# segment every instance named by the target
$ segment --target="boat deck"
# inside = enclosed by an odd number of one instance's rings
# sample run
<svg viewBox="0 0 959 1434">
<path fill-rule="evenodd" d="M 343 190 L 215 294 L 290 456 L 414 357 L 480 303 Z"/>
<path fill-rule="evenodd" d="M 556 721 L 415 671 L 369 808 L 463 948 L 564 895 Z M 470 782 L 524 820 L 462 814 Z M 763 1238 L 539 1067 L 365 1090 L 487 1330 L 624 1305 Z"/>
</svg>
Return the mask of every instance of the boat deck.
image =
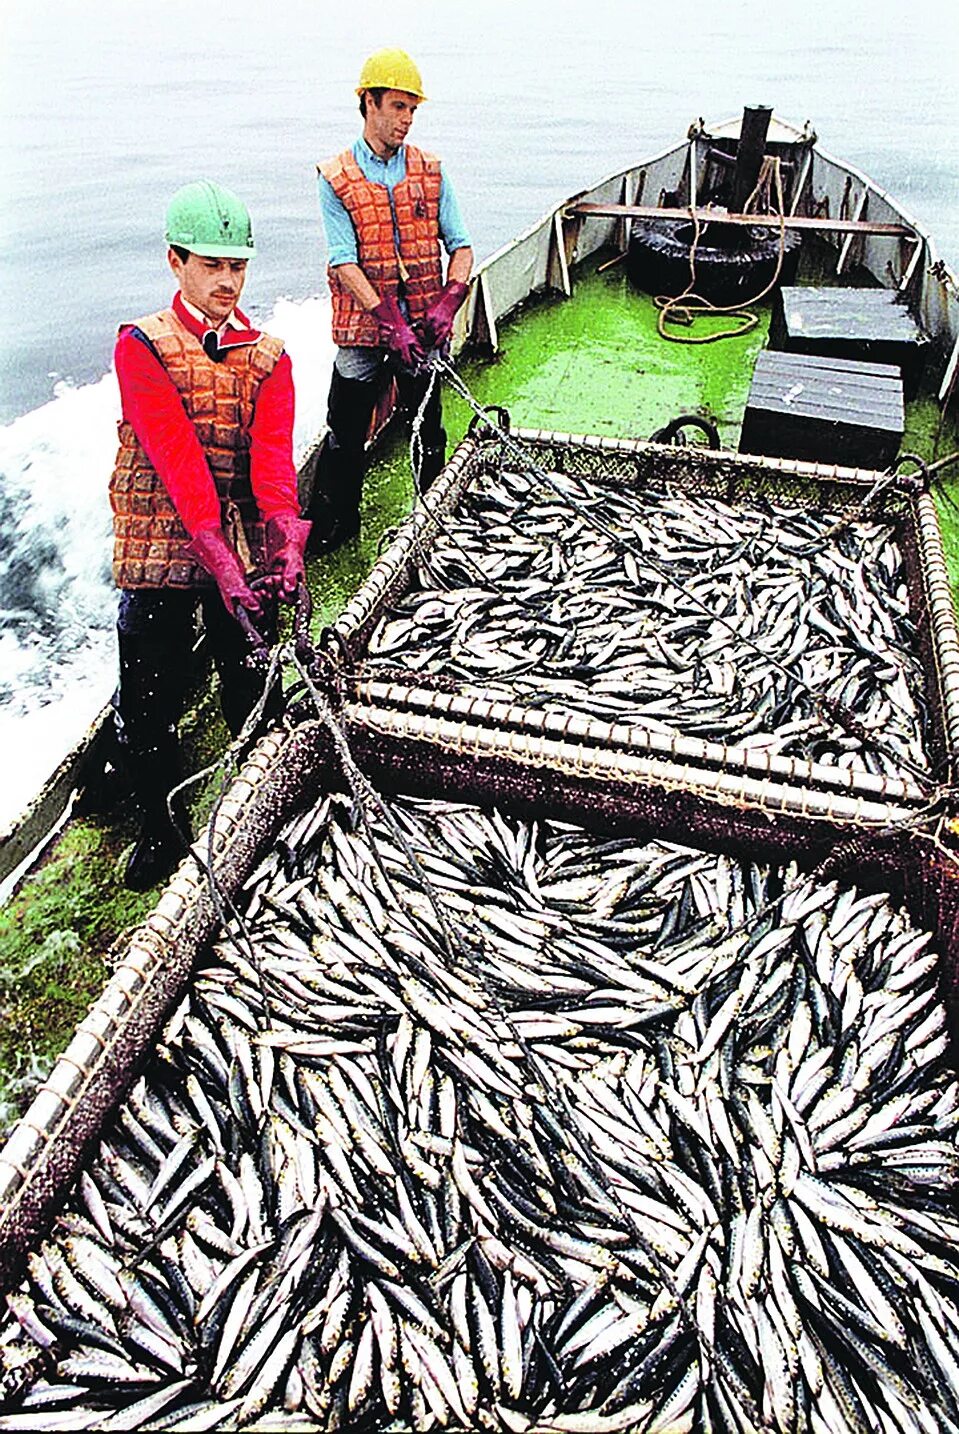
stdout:
<svg viewBox="0 0 959 1434">
<path fill-rule="evenodd" d="M 354 759 L 380 798 L 326 797 L 338 774 L 315 724 L 265 739 L 231 794 L 227 852 L 241 942 L 216 935 L 218 910 L 197 863 L 180 873 L 6 1149 L 5 1279 L 58 1219 L 6 1324 L 20 1403 L 0 1423 L 13 1429 L 21 1411 L 111 1428 L 160 1407 L 169 1427 L 246 1423 L 269 1404 L 268 1427 L 296 1429 L 332 1410 L 355 1424 L 423 1428 L 476 1392 L 456 1428 L 522 1421 L 603 1429 L 625 1379 L 647 1430 L 696 1383 L 703 1410 L 729 1355 L 732 1307 L 761 1322 L 781 1282 L 785 1310 L 804 1308 L 794 1262 L 759 1251 L 747 1281 L 735 1262 L 744 1227 L 761 1227 L 771 1191 L 824 1249 L 818 1289 L 860 1333 L 809 1323 L 839 1380 L 884 1370 L 889 1326 L 919 1359 L 949 1367 L 938 1299 L 959 1266 L 959 1233 L 944 1204 L 954 1172 L 955 1083 L 940 1063 L 948 1038 L 924 945 L 936 913 L 913 927 L 867 882 L 889 872 L 869 846 L 866 825 L 920 837 L 929 784 L 892 806 L 882 773 L 861 765 L 855 790 L 834 737 L 807 756 L 735 745 L 776 707 L 768 737 L 806 724 L 799 703 L 825 693 L 795 672 L 777 693 L 774 650 L 807 652 L 825 587 L 853 597 L 840 674 L 870 663 L 865 569 L 902 581 L 902 560 L 858 536 L 853 580 L 829 568 L 829 553 L 850 560 L 835 532 L 836 474 L 824 474 L 820 530 L 788 528 L 787 561 L 775 558 L 775 507 L 737 531 L 713 502 L 699 510 L 702 542 L 669 520 L 685 469 L 777 497 L 776 465 L 635 443 L 551 441 L 541 433 L 529 445 L 590 495 L 584 523 L 506 472 L 496 510 L 497 444 L 469 444 L 433 492 L 455 535 L 502 590 L 508 622 L 479 632 L 476 668 L 461 641 L 453 683 L 410 701 L 346 696 L 343 713 Z M 731 447 L 753 373 L 742 354 L 719 408 L 707 399 L 731 345 L 684 351 L 652 338 L 653 309 L 613 275 L 594 274 L 603 303 L 544 304 L 506 335 L 501 359 L 469 380 L 482 401 L 510 386 L 516 423 L 616 430 L 629 410 L 641 435 L 684 409 L 708 413 Z M 476 582 L 419 514 L 338 629 L 344 651 L 361 651 L 368 617 L 388 620 L 381 680 L 391 688 L 452 672 L 445 647 L 431 669 L 428 605 L 444 642 Z M 361 541 L 316 568 L 347 582 L 411 498 L 401 445 L 377 465 Z M 60 1197 L 124 1066 L 151 1054 L 159 1016 L 191 980 L 191 988 L 100 1149 L 91 1149 L 79 1198 Z M 791 593 L 746 634 L 690 624 L 685 577 L 707 573 L 727 615 L 752 616 L 755 579 Z M 779 1428 L 834 1427 L 805 1413 L 834 1397 L 822 1377 L 788 1369 L 782 1343 Z M 898 1383 L 931 1427 L 955 1427 L 947 1381 L 910 1379 L 911 1364 Z M 771 1427 L 763 1352 L 743 1367 L 738 1428 Z M 858 1097 L 849 1149 L 830 1124 L 839 1061 Z M 775 860 L 829 850 L 835 821 L 839 892 L 821 867 L 799 881 Z M 662 1335 L 655 1310 L 689 1290 L 690 1333 Z M 632 1363 L 610 1369 L 607 1329 L 628 1308 Z M 160 1355 L 139 1331 L 141 1298 L 164 1297 Z M 871 656 L 884 672 L 912 635 L 889 621 Z M 13 1319 L 51 1339 L 42 1367 L 28 1364 Z M 344 1375 L 360 1326 L 378 1382 Z M 847 1229 L 875 1255 L 865 1287 L 844 1253 Z M 73 1318 L 101 1290 L 123 1284 L 98 1327 Z M 464 1346 L 441 1390 L 418 1353 L 421 1329 L 434 1362 Z M 492 1333 L 483 1345 L 447 1290 L 452 1278 Z M 907 1291 L 881 1329 L 868 1311 L 897 1278 Z M 690 375 L 674 406 L 658 370 L 675 356 Z M 509 603 L 532 579 L 546 600 L 523 618 Z M 597 560 L 598 516 L 628 539 Z M 375 1285 L 393 1344 L 361 1312 Z M 925 889 L 938 871 L 931 840 L 915 863 Z M 403 602 L 414 564 L 425 574 L 418 611 Z M 82 1258 L 94 1274 L 71 1284 L 63 1296 L 57 1278 Z M 885 1413 L 883 1379 L 864 1384 L 863 1405 Z M 468 486 L 475 480 L 491 520 L 473 523 Z M 705 687 L 735 728 L 712 731 Z M 684 1275 L 694 1257 L 706 1272 L 703 1300 Z M 626 678 L 654 634 L 662 656 Z M 333 1334 L 341 1293 L 360 1314 Z M 908 1279 L 935 1256 L 939 1285 Z M 591 688 L 628 705 L 579 705 Z M 936 622 L 950 603 L 938 564 Z M 866 1215 L 846 1199 L 848 1188 L 867 1190 Z M 717 1355 L 700 1363 L 699 1326 Z M 536 707 L 550 689 L 567 710 Z M 497 547 L 522 566 L 496 570 Z M 737 568 L 748 584 L 727 606 Z M 645 701 L 651 725 L 625 717 Z M 878 713 L 870 693 L 857 732 Z M 818 1089 L 799 1112 L 813 1066 Z M 72 1354 L 92 1342 L 99 1365 Z M 290 820 L 276 831 L 278 791 Z M 921 1159 L 923 1180 L 900 1174 Z"/>
<path fill-rule="evenodd" d="M 770 305 L 758 306 L 759 325 L 744 336 L 696 345 L 664 341 L 657 332 L 657 311 L 652 299 L 630 285 L 622 264 L 603 269 L 603 260 L 577 272 L 571 298 L 545 297 L 524 307 L 520 314 L 499 326 L 499 350 L 493 363 L 470 359 L 458 368 L 480 404 L 506 406 L 514 426 L 645 439 L 679 413 L 695 412 L 716 422 L 724 447 L 736 448 L 755 362 L 769 335 Z M 317 609 L 323 623 L 332 620 L 375 561 L 382 533 L 405 517 L 413 498 L 406 442 L 397 436 L 386 440 L 366 477 L 361 535 L 315 566 Z M 462 438 L 473 415 L 466 403 L 454 395 L 444 395 L 444 415 L 450 447 Z M 728 318 L 697 324 L 697 335 L 728 326 Z"/>
<path fill-rule="evenodd" d="M 499 349 L 493 362 L 469 358 L 457 368 L 480 404 L 506 406 L 513 426 L 645 440 L 680 413 L 695 413 L 716 423 L 723 447 L 737 449 L 756 359 L 768 341 L 772 309 L 770 300 L 753 307 L 758 325 L 743 335 L 697 344 L 666 341 L 657 331 L 658 312 L 651 297 L 636 290 L 621 263 L 610 264 L 608 253 L 574 271 L 572 297 L 552 295 L 535 300 L 499 326 Z M 331 622 L 373 565 L 384 533 L 405 517 L 413 500 L 407 442 L 395 435 L 384 442 L 366 477 L 360 537 L 321 561 L 314 568 L 316 612 L 321 623 Z M 959 448 L 959 429 L 950 417 L 940 431 L 941 413 L 933 396 L 920 392 L 906 404 L 906 429 L 900 450 L 931 458 Z M 804 253 L 798 283 L 820 286 L 839 282 L 831 271 L 830 251 Z M 959 524 L 952 504 L 940 502 L 940 515 L 954 586 L 959 585 Z M 473 413 L 457 395 L 444 395 L 444 417 L 451 447 L 463 437 Z M 696 337 L 730 327 L 729 316 L 697 319 Z"/>
<path fill-rule="evenodd" d="M 463 374 L 475 395 L 486 404 L 506 403 L 517 426 L 645 439 L 681 412 L 695 412 L 716 422 L 724 447 L 736 448 L 756 356 L 766 343 L 770 312 L 768 304 L 757 309 L 758 324 L 749 334 L 716 342 L 689 344 L 665 341 L 657 332 L 658 312 L 651 298 L 632 287 L 621 264 L 600 273 L 595 268 L 577 279 L 571 299 L 544 301 L 524 312 L 522 319 L 502 326 L 500 355 L 491 366 L 465 365 Z M 451 435 L 459 437 L 470 416 L 461 402 L 448 400 Z M 697 324 L 696 335 L 715 332 L 731 323 L 728 317 Z"/>
</svg>

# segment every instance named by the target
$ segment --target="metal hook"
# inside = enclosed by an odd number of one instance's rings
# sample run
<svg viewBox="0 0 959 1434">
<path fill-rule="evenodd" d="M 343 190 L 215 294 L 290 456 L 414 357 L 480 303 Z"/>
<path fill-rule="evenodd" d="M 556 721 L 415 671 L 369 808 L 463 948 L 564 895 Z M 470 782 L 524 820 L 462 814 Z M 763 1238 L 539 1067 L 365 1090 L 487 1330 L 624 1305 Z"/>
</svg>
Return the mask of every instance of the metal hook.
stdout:
<svg viewBox="0 0 959 1434">
<path fill-rule="evenodd" d="M 247 609 L 237 599 L 233 607 L 233 615 L 246 636 L 250 651 L 246 659 L 247 665 L 255 670 L 265 673 L 269 666 L 270 650 L 264 638 L 255 625 Z"/>
<path fill-rule="evenodd" d="M 931 485 L 930 475 L 928 465 L 919 455 L 912 453 L 904 453 L 899 455 L 894 465 L 887 471 L 903 485 L 913 490 L 918 491 L 928 492 Z M 901 465 L 909 461 L 917 466 L 918 473 L 905 474 L 900 472 Z"/>
<path fill-rule="evenodd" d="M 474 413 L 467 430 L 467 435 L 471 437 L 476 435 L 479 426 L 487 427 L 493 430 L 492 436 L 498 431 L 509 434 L 511 422 L 508 410 L 504 407 L 496 405 L 491 405 L 483 407 L 483 416 Z M 485 415 L 496 415 L 497 423 L 485 418 Z"/>
<path fill-rule="evenodd" d="M 296 589 L 293 628 L 294 650 L 298 659 L 306 664 L 313 658 L 313 651 L 310 639 L 310 628 L 313 608 L 311 595 L 305 577 L 301 576 Z"/>
<path fill-rule="evenodd" d="M 680 414 L 650 436 L 650 442 L 685 446 L 685 438 L 682 433 L 683 428 L 690 426 L 696 427 L 706 436 L 709 448 L 718 451 L 721 447 L 720 436 L 716 425 L 708 418 L 695 414 Z"/>
</svg>

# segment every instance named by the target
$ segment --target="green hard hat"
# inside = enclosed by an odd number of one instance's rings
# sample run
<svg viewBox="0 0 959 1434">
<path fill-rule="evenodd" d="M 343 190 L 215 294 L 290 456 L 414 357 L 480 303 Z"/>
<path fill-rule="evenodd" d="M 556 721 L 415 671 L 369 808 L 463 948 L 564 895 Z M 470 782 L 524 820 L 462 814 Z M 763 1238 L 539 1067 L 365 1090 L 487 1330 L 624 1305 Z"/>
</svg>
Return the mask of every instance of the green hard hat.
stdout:
<svg viewBox="0 0 959 1434">
<path fill-rule="evenodd" d="M 201 180 L 185 185 L 176 192 L 169 203 L 166 219 L 166 241 L 201 256 L 225 258 L 251 258 L 255 253 L 250 216 L 244 204 L 232 192 L 210 180 Z"/>
</svg>

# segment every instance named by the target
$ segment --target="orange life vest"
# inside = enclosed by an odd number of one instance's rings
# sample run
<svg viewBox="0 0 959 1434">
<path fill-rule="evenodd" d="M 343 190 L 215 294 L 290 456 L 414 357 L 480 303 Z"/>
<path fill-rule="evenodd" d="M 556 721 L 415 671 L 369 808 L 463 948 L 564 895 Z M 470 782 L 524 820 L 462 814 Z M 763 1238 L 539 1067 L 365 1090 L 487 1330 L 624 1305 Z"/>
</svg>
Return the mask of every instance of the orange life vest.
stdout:
<svg viewBox="0 0 959 1434">
<path fill-rule="evenodd" d="M 282 341 L 262 333 L 256 342 L 228 348 L 219 363 L 209 358 L 198 339 L 184 327 L 170 308 L 135 321 L 134 325 L 146 335 L 179 393 L 205 455 L 220 500 L 222 526 L 243 558 L 245 548 L 253 567 L 262 559 L 265 533 L 250 483 L 249 434 L 257 391 L 284 351 Z M 120 444 L 109 488 L 114 527 L 113 577 L 119 588 L 189 588 L 208 585 L 212 581 L 206 571 L 184 550 L 190 538 L 162 482 L 130 424 L 121 420 L 118 426 Z"/>
<path fill-rule="evenodd" d="M 406 144 L 406 176 L 390 192 L 386 186 L 367 180 L 350 149 L 318 166 L 349 214 L 357 234 L 359 266 L 381 297 L 399 293 L 405 298 L 412 323 L 422 319 L 443 288 L 439 234 L 440 160 Z M 332 299 L 332 326 L 334 343 L 346 346 L 378 347 L 381 342 L 377 323 L 340 282 L 335 267 L 328 268 L 328 276 Z M 394 214 L 400 249 L 398 253 L 394 230 Z"/>
</svg>

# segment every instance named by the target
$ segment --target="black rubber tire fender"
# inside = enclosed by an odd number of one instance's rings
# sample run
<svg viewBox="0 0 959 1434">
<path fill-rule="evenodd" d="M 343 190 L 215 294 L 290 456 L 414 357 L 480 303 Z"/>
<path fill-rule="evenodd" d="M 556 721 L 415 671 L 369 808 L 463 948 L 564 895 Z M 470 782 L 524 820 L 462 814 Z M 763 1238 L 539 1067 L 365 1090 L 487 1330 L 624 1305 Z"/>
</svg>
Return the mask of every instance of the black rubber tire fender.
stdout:
<svg viewBox="0 0 959 1434">
<path fill-rule="evenodd" d="M 701 297 L 719 305 L 748 303 L 770 284 L 775 273 L 782 237 L 778 228 L 750 226 L 744 230 L 743 241 L 738 247 L 730 248 L 709 242 L 709 227 L 701 234 L 695 257 L 695 293 Z M 690 251 L 695 235 L 691 221 L 635 220 L 631 228 L 626 264 L 632 283 L 650 294 L 674 297 L 684 292 L 690 285 Z M 783 261 L 778 281 L 788 283 L 795 275 L 802 236 L 788 229 L 785 233 Z"/>
</svg>

